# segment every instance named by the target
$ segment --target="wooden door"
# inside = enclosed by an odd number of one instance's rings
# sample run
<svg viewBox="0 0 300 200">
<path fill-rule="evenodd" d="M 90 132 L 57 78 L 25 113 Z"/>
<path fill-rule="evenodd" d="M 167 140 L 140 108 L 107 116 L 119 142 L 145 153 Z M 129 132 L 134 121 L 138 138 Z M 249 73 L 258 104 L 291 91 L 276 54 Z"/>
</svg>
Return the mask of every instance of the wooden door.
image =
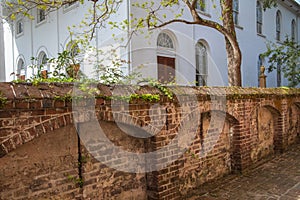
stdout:
<svg viewBox="0 0 300 200">
<path fill-rule="evenodd" d="M 169 83 L 175 80 L 175 58 L 166 57 L 158 56 L 157 55 L 158 71 L 158 81 L 162 83 Z"/>
</svg>

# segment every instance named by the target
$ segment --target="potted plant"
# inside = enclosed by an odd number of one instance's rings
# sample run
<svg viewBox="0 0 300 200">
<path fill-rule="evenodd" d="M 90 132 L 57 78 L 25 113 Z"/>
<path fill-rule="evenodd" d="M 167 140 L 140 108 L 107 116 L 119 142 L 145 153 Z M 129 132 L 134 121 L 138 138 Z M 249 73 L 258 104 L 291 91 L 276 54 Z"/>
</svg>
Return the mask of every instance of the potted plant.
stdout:
<svg viewBox="0 0 300 200">
<path fill-rule="evenodd" d="M 67 50 L 62 51 L 64 52 L 58 53 L 58 58 L 53 58 L 48 61 L 53 64 L 54 64 L 54 69 L 53 76 L 59 78 L 68 78 L 77 79 L 78 77 L 78 73 L 80 69 L 80 65 L 77 61 L 74 56 L 72 56 L 71 52 Z"/>
</svg>

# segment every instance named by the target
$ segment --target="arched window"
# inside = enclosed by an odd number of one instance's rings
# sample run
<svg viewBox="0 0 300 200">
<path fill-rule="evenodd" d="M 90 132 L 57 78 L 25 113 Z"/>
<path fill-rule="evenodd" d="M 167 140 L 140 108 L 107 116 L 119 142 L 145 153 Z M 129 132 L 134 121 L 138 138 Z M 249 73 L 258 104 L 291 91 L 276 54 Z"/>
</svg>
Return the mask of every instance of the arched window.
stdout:
<svg viewBox="0 0 300 200">
<path fill-rule="evenodd" d="M 234 24 L 237 25 L 238 25 L 238 24 L 239 20 L 238 22 L 239 8 L 239 0 L 233 0 L 233 16 Z"/>
<path fill-rule="evenodd" d="M 76 41 L 71 41 L 67 44 L 66 48 L 70 53 L 71 57 L 75 57 L 78 56 L 78 55 L 80 51 L 78 44 Z"/>
<path fill-rule="evenodd" d="M 47 63 L 47 54 L 43 51 L 41 51 L 38 56 L 38 65 L 43 65 Z"/>
<path fill-rule="evenodd" d="M 48 73 L 50 70 L 50 66 L 45 64 L 47 64 L 48 57 L 47 59 L 47 54 L 43 51 L 41 51 L 38 56 L 38 66 L 39 68 L 42 67 L 40 70 L 41 70 L 41 74 L 42 78 L 48 78 Z"/>
<path fill-rule="evenodd" d="M 276 14 L 276 40 L 280 41 L 281 37 L 281 12 L 278 10 Z"/>
<path fill-rule="evenodd" d="M 256 8 L 256 12 L 257 28 L 257 33 L 262 34 L 263 17 L 262 14 L 262 6 L 260 2 L 258 0 L 257 3 Z"/>
<path fill-rule="evenodd" d="M 46 13 L 44 9 L 37 9 L 37 22 L 38 24 L 44 21 L 45 21 L 46 17 Z"/>
<path fill-rule="evenodd" d="M 291 23 L 291 38 L 294 42 L 296 38 L 296 23 L 294 19 L 293 19 Z"/>
<path fill-rule="evenodd" d="M 208 54 L 206 46 L 201 42 L 198 42 L 196 45 L 196 85 L 199 86 L 203 86 L 207 85 L 208 60 Z"/>
<path fill-rule="evenodd" d="M 19 19 L 16 23 L 16 34 L 19 35 L 23 33 L 24 32 L 24 28 L 23 19 Z"/>
<path fill-rule="evenodd" d="M 25 67 L 25 64 L 23 59 L 21 58 L 20 58 L 17 63 L 17 73 L 20 74 L 21 74 L 21 69 L 22 71 Z"/>
<path fill-rule="evenodd" d="M 174 49 L 174 45 L 172 40 L 170 36 L 166 33 L 163 32 L 159 34 L 158 37 L 157 42 L 157 46 L 160 47 L 172 49 Z"/>
<path fill-rule="evenodd" d="M 23 59 L 21 58 L 20 58 L 17 63 L 17 75 L 19 79 L 24 80 L 25 80 L 26 72 L 25 67 L 25 63 Z"/>
</svg>

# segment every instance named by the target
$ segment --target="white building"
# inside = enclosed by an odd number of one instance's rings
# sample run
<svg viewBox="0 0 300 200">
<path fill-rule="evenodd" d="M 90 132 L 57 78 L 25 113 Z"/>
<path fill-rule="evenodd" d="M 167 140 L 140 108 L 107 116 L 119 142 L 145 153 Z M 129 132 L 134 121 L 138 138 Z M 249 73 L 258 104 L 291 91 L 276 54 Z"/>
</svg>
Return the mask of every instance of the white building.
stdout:
<svg viewBox="0 0 300 200">
<path fill-rule="evenodd" d="M 212 29 L 204 26 L 175 23 L 155 31 L 146 38 L 145 35 L 134 35 L 126 47 L 119 49 L 118 54 L 124 59 L 131 62 L 121 67 L 125 73 L 136 70 L 140 70 L 143 76 L 168 81 L 173 74 L 178 84 L 203 85 L 227 85 L 227 66 L 224 36 Z M 42 62 L 45 57 L 56 57 L 58 53 L 67 48 L 71 38 L 66 27 L 79 24 L 92 2 L 87 1 L 85 5 L 75 3 L 44 16 L 39 10 L 32 10 L 32 15 L 37 17 L 33 21 L 23 17 L 16 20 L 11 24 L 3 23 L 4 32 L 0 30 L 3 35 L 0 35 L 0 46 L 5 48 L 0 50 L 0 81 L 10 81 L 17 78 L 16 74 L 31 76 L 32 70 L 26 67 L 31 64 L 30 57 L 36 57 Z M 242 53 L 242 72 L 243 86 L 258 86 L 259 66 L 267 64 L 265 60 L 260 59 L 260 54 L 266 51 L 266 45 L 268 41 L 279 43 L 284 40 L 286 36 L 295 38 L 296 42 L 300 40 L 300 6 L 295 0 L 278 0 L 278 6 L 264 11 L 260 1 L 242 1 L 234 0 L 234 18 L 236 26 L 237 37 Z M 94 45 L 98 48 L 116 43 L 111 34 L 125 36 L 127 34 L 117 29 L 97 29 Z M 130 18 L 130 13 L 134 13 L 134 17 L 144 15 L 144 11 L 132 6 L 132 2 L 127 1 L 122 4 L 113 20 L 118 21 Z M 220 8 L 213 5 L 211 0 L 204 0 L 206 6 L 198 9 L 203 18 L 219 21 L 220 16 Z M 287 85 L 287 81 L 279 71 L 266 74 L 268 87 Z M 91 71 L 82 63 L 82 69 L 90 75 Z M 189 12 L 184 12 L 184 18 L 191 19 Z M 169 65 L 170 70 L 164 67 L 157 64 Z M 11 75 L 12 71 L 16 73 Z"/>
</svg>

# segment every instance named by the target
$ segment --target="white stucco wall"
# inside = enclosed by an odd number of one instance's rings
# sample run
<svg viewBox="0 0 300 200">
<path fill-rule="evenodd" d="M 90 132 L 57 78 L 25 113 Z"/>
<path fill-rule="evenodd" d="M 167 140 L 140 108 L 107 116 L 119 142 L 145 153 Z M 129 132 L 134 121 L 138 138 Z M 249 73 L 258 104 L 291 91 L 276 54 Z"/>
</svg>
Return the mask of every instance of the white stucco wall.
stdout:
<svg viewBox="0 0 300 200">
<path fill-rule="evenodd" d="M 207 44 L 211 58 L 209 66 L 209 78 L 214 81 L 207 84 L 212 85 L 227 85 L 228 81 L 227 76 L 227 67 L 225 45 L 223 36 L 215 30 L 205 27 L 197 25 L 188 25 L 177 23 L 169 25 L 158 30 L 151 36 L 149 45 L 145 45 L 148 41 L 142 36 L 138 36 L 141 38 L 135 38 L 133 42 L 133 49 L 135 49 L 133 56 L 133 65 L 136 66 L 148 63 L 152 63 L 145 74 L 155 78 L 157 77 L 157 71 L 156 58 L 159 53 L 156 44 L 158 33 L 165 30 L 171 31 L 176 45 L 176 65 L 177 75 L 181 74 L 182 76 L 187 77 L 188 81 L 192 83 L 195 81 L 195 43 L 200 40 Z M 243 86 L 248 87 L 256 87 L 258 84 L 258 58 L 260 54 L 266 51 L 266 43 L 270 41 L 279 44 L 275 39 L 275 18 L 277 10 L 280 10 L 282 15 L 282 30 L 281 37 L 283 41 L 286 35 L 291 36 L 291 23 L 292 19 L 297 20 L 299 25 L 299 16 L 280 2 L 276 8 L 268 9 L 263 12 L 263 34 L 259 35 L 256 31 L 256 1 L 240 1 L 239 10 L 239 23 L 236 27 L 237 37 L 242 53 L 242 74 Z M 213 8 L 213 4 L 209 4 L 206 15 L 201 15 L 205 18 L 219 22 L 220 16 L 220 7 Z M 276 72 L 266 73 L 267 77 L 267 83 L 268 87 L 275 87 L 277 84 L 277 77 Z M 184 19 L 190 19 L 191 17 L 188 11 L 184 11 Z M 216 81 L 217 73 L 222 74 L 222 81 Z M 136 9 L 139 17 L 145 14 L 141 9 Z M 289 83 L 284 79 L 282 73 L 282 85 L 286 85 Z M 268 64 L 266 59 L 263 63 L 267 68 Z M 146 54 L 146 50 L 142 51 L 142 49 L 148 49 Z M 184 83 L 179 81 L 178 83 Z"/>
<path fill-rule="evenodd" d="M 0 27 L 0 81 L 4 82 L 6 80 L 5 67 L 5 57 L 4 40 L 4 32 L 3 28 L 5 27 L 1 26 Z M 0 4 L 0 15 L 2 15 L 2 7 Z M 3 23 L 3 20 L 1 20 L 1 23 Z"/>
<path fill-rule="evenodd" d="M 223 35 L 210 28 L 197 25 L 189 25 L 176 23 L 169 25 L 153 32 L 148 38 L 144 37 L 149 33 L 143 34 L 134 34 L 133 38 L 130 43 L 120 49 L 121 56 L 126 60 L 131 60 L 130 64 L 125 64 L 121 67 L 126 74 L 131 70 L 135 70 L 139 66 L 144 65 L 141 69 L 145 77 L 157 78 L 157 56 L 165 54 L 176 58 L 176 71 L 177 83 L 194 85 L 195 79 L 195 44 L 200 40 L 205 43 L 209 51 L 209 85 L 228 85 L 226 55 L 224 39 Z M 49 57 L 54 57 L 65 48 L 70 39 L 67 27 L 75 24 L 79 24 L 84 17 L 91 2 L 85 4 L 76 6 L 71 9 L 63 9 L 50 13 L 47 17 L 46 22 L 39 25 L 35 22 L 24 18 L 24 34 L 16 39 L 11 38 L 13 30 L 6 30 L 5 43 L 5 52 L 6 80 L 11 80 L 15 77 L 8 75 L 15 70 L 19 56 L 24 57 L 26 65 L 30 65 L 30 57 L 37 56 L 41 50 L 45 51 Z M 263 35 L 256 34 L 256 1 L 241 1 L 239 5 L 239 25 L 236 29 L 238 41 L 243 55 L 242 66 L 242 70 L 243 86 L 252 86 L 256 87 L 258 83 L 258 56 L 266 50 L 266 42 L 269 41 L 275 42 L 275 21 L 276 11 L 280 10 L 282 14 L 282 38 L 291 33 L 291 20 L 295 19 L 299 28 L 300 25 L 299 14 L 294 13 L 293 10 L 287 7 L 280 0 L 277 8 L 267 9 L 263 14 Z M 96 39 L 91 43 L 99 48 L 111 45 L 117 42 L 110 36 L 114 34 L 121 37 L 126 37 L 127 33 L 123 31 L 116 29 L 111 30 L 109 26 L 105 29 L 97 29 Z M 118 13 L 109 20 L 115 21 L 127 19 L 129 13 L 133 13 L 135 17 L 143 16 L 143 10 L 130 6 L 134 1 L 127 0 L 121 5 Z M 173 39 L 175 44 L 175 52 L 162 51 L 157 48 L 156 43 L 157 37 L 160 31 L 167 31 Z M 201 15 L 208 19 L 219 21 L 220 9 L 217 5 L 215 9 L 211 3 L 208 6 L 207 15 Z M 267 87 L 276 87 L 276 72 L 267 74 Z M 184 18 L 190 19 L 191 17 L 187 9 L 184 13 Z M 287 81 L 283 78 L 282 84 L 287 86 Z M 298 40 L 299 42 L 300 31 L 298 27 Z M 27 70 L 28 77 L 31 70 Z M 35 15 L 34 10 L 31 14 Z M 266 60 L 263 64 L 267 65 Z M 176 9 L 181 8 L 178 5 Z"/>
</svg>

